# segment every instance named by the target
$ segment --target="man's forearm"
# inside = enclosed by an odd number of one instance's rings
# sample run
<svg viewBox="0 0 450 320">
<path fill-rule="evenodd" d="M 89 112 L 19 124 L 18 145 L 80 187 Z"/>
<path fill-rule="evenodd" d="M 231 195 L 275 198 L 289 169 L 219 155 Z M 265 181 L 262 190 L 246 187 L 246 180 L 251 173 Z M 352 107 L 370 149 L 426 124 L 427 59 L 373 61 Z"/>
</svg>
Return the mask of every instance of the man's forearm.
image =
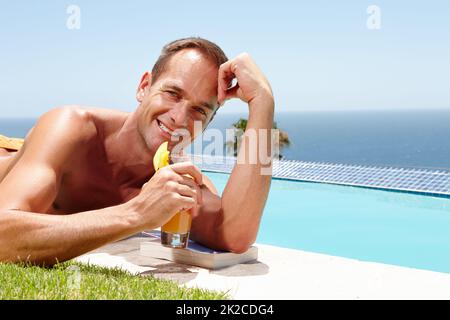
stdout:
<svg viewBox="0 0 450 320">
<path fill-rule="evenodd" d="M 107 243 L 121 239 L 138 231 L 133 215 L 128 213 L 127 204 L 103 209 L 63 216 L 50 215 L 10 210 L 3 210 L 0 214 L 0 262 L 17 262 L 24 261 L 39 264 L 51 265 L 59 261 L 65 261 L 97 248 Z"/>
<path fill-rule="evenodd" d="M 274 105 L 273 99 L 269 97 L 264 100 L 252 101 L 249 106 L 250 111 L 246 131 L 243 136 L 241 146 L 238 154 L 237 163 L 232 172 L 222 196 L 222 217 L 219 231 L 224 242 L 228 244 L 234 252 L 244 251 L 255 241 L 259 226 L 261 217 L 269 192 L 271 180 L 271 170 L 267 171 L 267 167 L 271 167 L 271 131 L 273 127 Z"/>
</svg>

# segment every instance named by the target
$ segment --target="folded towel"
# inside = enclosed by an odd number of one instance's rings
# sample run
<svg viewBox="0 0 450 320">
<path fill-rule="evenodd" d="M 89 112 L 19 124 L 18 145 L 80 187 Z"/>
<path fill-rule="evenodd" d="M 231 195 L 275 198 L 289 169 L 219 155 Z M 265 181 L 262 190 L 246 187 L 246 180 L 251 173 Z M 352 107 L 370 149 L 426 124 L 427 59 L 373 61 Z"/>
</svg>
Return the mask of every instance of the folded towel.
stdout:
<svg viewBox="0 0 450 320">
<path fill-rule="evenodd" d="M 24 139 L 14 138 L 9 138 L 5 136 L 1 135 L 0 136 L 0 148 L 3 148 L 8 150 L 17 151 L 21 148 L 24 142 Z"/>
</svg>

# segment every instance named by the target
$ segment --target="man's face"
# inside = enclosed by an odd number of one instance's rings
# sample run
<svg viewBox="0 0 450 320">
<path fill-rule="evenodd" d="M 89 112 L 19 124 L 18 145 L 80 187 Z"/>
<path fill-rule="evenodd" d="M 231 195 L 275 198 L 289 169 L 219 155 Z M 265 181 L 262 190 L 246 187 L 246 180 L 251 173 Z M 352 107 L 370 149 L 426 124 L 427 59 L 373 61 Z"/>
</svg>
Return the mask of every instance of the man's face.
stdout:
<svg viewBox="0 0 450 320">
<path fill-rule="evenodd" d="M 140 91 L 137 96 L 141 103 L 139 111 L 138 129 L 150 150 L 155 151 L 162 142 L 169 141 L 169 150 L 179 143 L 184 147 L 199 135 L 211 119 L 217 106 L 217 90 L 218 68 L 198 51 L 191 49 L 187 49 L 179 52 L 173 56 L 168 63 L 164 72 L 150 85 L 151 79 L 146 87 L 141 81 Z M 181 138 L 179 134 L 185 134 Z"/>
</svg>

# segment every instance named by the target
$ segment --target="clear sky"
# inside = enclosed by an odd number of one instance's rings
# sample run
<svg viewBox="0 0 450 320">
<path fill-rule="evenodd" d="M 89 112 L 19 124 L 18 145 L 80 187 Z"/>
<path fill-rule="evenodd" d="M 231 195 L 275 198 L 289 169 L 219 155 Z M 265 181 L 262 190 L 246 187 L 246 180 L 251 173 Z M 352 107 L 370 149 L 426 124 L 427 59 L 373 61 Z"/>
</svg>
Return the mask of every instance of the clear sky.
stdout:
<svg viewBox="0 0 450 320">
<path fill-rule="evenodd" d="M 0 15 L 0 117 L 34 117 L 55 106 L 74 104 L 108 107 L 131 111 L 137 106 L 134 96 L 141 74 L 152 66 L 164 44 L 177 38 L 189 36 L 202 36 L 221 45 L 230 58 L 245 50 L 252 55 L 271 81 L 276 97 L 278 111 L 366 109 L 450 108 L 450 0 L 424 1 L 355 1 L 210 1 L 98 1 L 77 0 L 67 1 L 18 1 L 2 1 Z M 369 15 L 366 11 L 369 5 L 377 5 L 381 10 L 380 30 L 371 30 L 366 26 Z M 78 5 L 81 11 L 80 29 L 69 30 L 66 25 L 69 15 L 66 11 L 71 4 Z M 229 103 L 223 111 L 244 111 L 245 106 L 239 103 Z"/>
</svg>

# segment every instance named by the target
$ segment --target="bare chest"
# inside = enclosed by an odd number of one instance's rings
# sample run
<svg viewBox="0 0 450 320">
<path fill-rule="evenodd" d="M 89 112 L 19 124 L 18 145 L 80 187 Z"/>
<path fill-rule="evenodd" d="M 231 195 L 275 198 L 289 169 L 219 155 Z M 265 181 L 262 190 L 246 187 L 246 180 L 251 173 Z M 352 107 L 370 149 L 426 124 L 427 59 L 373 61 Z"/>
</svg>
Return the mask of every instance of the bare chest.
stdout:
<svg viewBox="0 0 450 320">
<path fill-rule="evenodd" d="M 118 205 L 127 202 L 139 194 L 142 185 L 137 183 L 122 182 L 122 183 L 116 181 L 106 165 L 97 164 L 92 164 L 82 165 L 64 176 L 61 182 L 58 194 L 54 202 L 53 207 L 54 213 L 73 213 L 98 209 Z"/>
</svg>

